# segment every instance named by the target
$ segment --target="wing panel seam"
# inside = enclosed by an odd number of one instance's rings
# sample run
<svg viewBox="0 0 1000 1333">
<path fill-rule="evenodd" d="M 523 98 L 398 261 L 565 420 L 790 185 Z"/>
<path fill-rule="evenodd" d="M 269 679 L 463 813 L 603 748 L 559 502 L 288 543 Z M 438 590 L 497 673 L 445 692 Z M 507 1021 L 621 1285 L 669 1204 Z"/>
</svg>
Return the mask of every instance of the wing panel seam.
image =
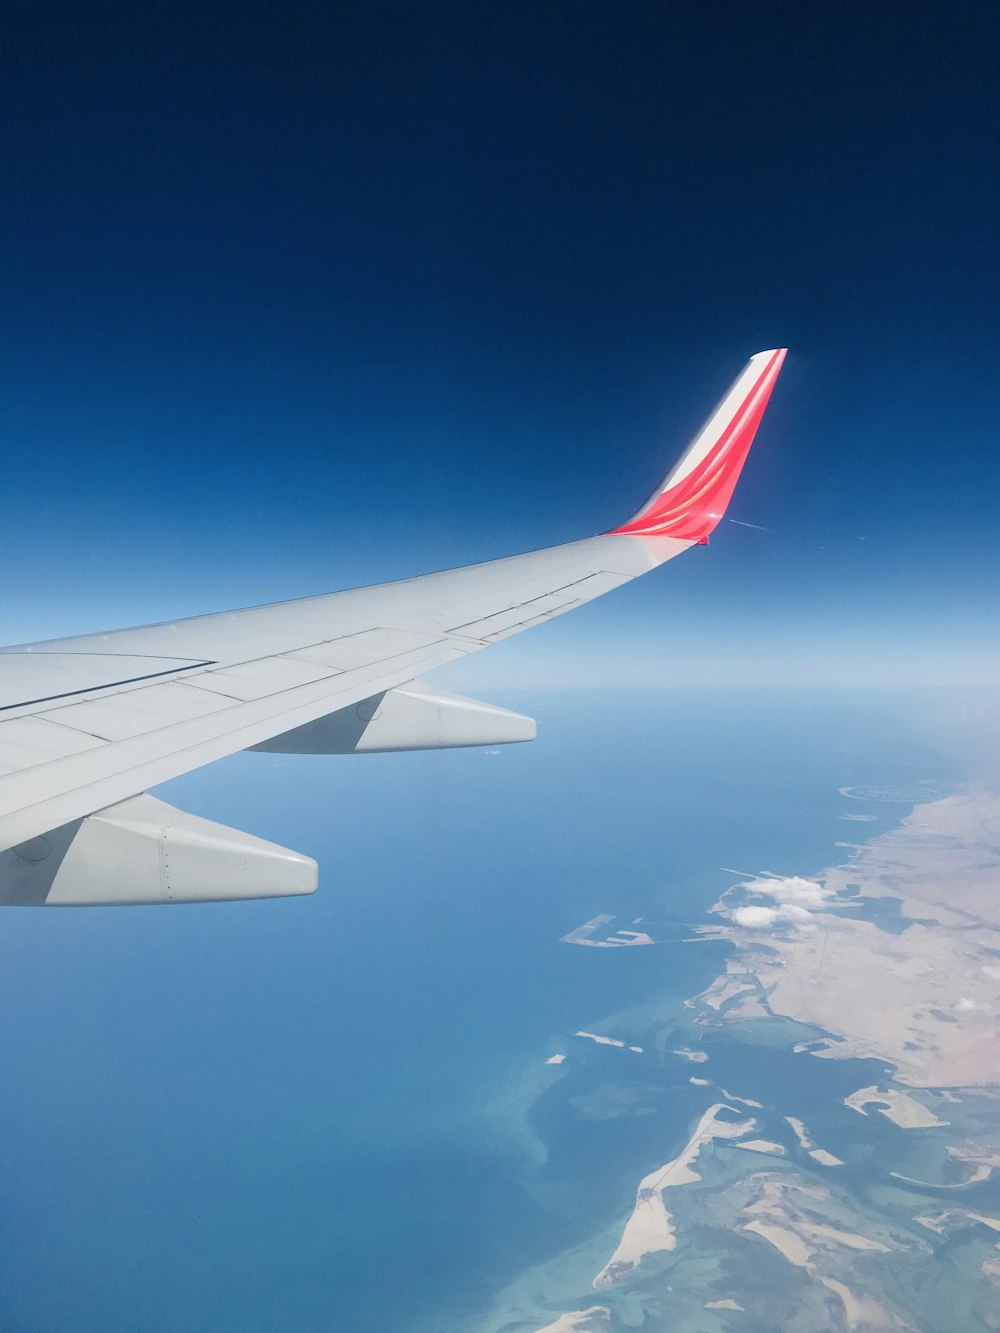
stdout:
<svg viewBox="0 0 1000 1333">
<path fill-rule="evenodd" d="M 0 705 L 0 712 L 12 711 L 18 709 L 115 688 L 172 675 L 177 675 L 181 672 L 207 668 L 218 664 L 212 661 L 199 661 L 186 666 L 176 667 L 153 673 L 94 685 L 10 704 Z M 48 654 L 53 657 L 61 654 Z"/>
</svg>

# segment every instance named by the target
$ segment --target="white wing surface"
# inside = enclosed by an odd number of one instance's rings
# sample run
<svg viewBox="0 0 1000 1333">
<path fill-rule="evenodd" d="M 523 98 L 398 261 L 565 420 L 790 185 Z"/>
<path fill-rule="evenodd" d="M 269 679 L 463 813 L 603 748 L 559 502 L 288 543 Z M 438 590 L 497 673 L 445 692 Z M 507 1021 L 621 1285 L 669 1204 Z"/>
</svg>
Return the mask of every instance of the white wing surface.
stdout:
<svg viewBox="0 0 1000 1333">
<path fill-rule="evenodd" d="M 149 902 L 301 893 L 315 888 L 315 864 L 303 857 L 177 811 L 142 793 L 195 768 L 248 747 L 328 754 L 528 740 L 534 733 L 530 720 L 417 683 L 427 672 L 578 607 L 706 540 L 725 509 L 785 354 L 782 350 L 755 355 L 669 477 L 635 519 L 610 533 L 550 549 L 378 586 L 145 627 L 0 649 L 0 902 L 49 903 Z"/>
</svg>

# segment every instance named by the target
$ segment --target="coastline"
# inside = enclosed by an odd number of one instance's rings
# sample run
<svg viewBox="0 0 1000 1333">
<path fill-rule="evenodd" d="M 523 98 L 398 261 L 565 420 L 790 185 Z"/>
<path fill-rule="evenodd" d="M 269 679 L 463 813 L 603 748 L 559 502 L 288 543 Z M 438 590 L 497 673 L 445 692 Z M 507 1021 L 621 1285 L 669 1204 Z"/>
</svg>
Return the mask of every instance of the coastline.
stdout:
<svg viewBox="0 0 1000 1333">
<path fill-rule="evenodd" d="M 854 859 L 821 872 L 810 881 L 822 891 L 822 905 L 811 910 L 808 929 L 759 930 L 732 923 L 709 927 L 715 937 L 728 939 L 737 947 L 722 976 L 694 1001 L 714 1013 L 702 1023 L 726 1023 L 769 1015 L 789 1018 L 827 1033 L 803 1053 L 825 1059 L 877 1058 L 894 1067 L 894 1079 L 918 1089 L 992 1087 L 1000 1080 L 1000 1032 L 993 1018 L 1000 1006 L 1000 857 L 992 828 L 1000 828 L 1000 795 L 984 790 L 968 790 L 915 808 L 898 826 L 858 847 Z M 881 905 L 892 901 L 905 928 L 893 931 L 857 914 L 857 903 Z M 725 919 L 739 916 L 730 889 L 712 910 Z"/>
<path fill-rule="evenodd" d="M 868 1061 L 868 1074 L 838 1099 L 848 1118 L 886 1123 L 890 1132 L 959 1136 L 939 1149 L 965 1176 L 950 1189 L 1000 1180 L 1000 1151 L 962 1139 L 960 1105 L 971 1094 L 993 1099 L 1000 1074 L 1000 1038 L 989 1020 L 1000 1004 L 1000 896 L 991 891 L 1000 878 L 1000 857 L 991 829 L 1000 829 L 1000 796 L 986 789 L 969 789 L 916 806 L 895 826 L 852 848 L 853 857 L 797 884 L 819 886 L 808 917 L 769 923 L 769 931 L 740 928 L 731 918 L 739 893 L 728 889 L 713 910 L 720 923 L 697 928 L 700 938 L 722 939 L 735 946 L 714 983 L 685 1002 L 674 997 L 610 1016 L 598 1026 L 623 1034 L 605 1045 L 625 1045 L 626 1034 L 655 1050 L 660 1066 L 699 1064 L 711 1076 L 724 1038 L 787 1050 L 789 1058 L 842 1062 L 847 1074 L 857 1061 Z M 869 1208 L 859 1212 L 839 1187 L 811 1184 L 813 1170 L 832 1183 L 846 1167 L 840 1137 L 828 1147 L 818 1146 L 802 1117 L 719 1085 L 742 1086 L 722 1070 L 713 1077 L 689 1077 L 688 1083 L 714 1097 L 675 1157 L 640 1179 L 631 1214 L 619 1228 L 617 1245 L 589 1285 L 611 1301 L 607 1307 L 587 1304 L 578 1275 L 558 1304 L 578 1306 L 557 1318 L 490 1322 L 489 1329 L 549 1333 L 576 1329 L 572 1319 L 596 1319 L 599 1331 L 618 1329 L 616 1310 L 658 1309 L 655 1298 L 646 1296 L 665 1262 L 672 1267 L 687 1250 L 680 1242 L 692 1219 L 719 1219 L 720 1199 L 739 1233 L 809 1279 L 812 1302 L 833 1302 L 843 1327 L 912 1327 L 872 1283 L 872 1257 L 932 1253 L 921 1237 L 1000 1229 L 989 1208 L 945 1210 L 914 1206 L 901 1229 Z M 559 1272 L 578 1274 L 600 1237 L 521 1277 L 544 1282 L 546 1307 L 552 1309 Z M 715 1286 L 699 1309 L 738 1310 L 746 1295 Z M 925 985 L 942 971 L 963 983 L 947 1008 Z M 906 1190 L 939 1188 L 887 1169 L 900 1195 L 892 1208 L 905 1207 Z M 976 1261 L 979 1276 L 1000 1281 L 1000 1241 L 990 1256 Z M 746 1115 L 743 1106 L 761 1107 L 761 1117 L 735 1122 L 718 1119 L 720 1112 Z M 881 1060 L 889 1077 L 873 1082 L 871 1060 Z M 791 1144 L 775 1131 L 775 1111 L 793 1136 Z M 677 1188 L 666 1207 L 665 1190 L 699 1182 L 695 1194 Z M 717 1139 L 728 1141 L 699 1163 L 702 1151 Z M 533 1283 L 520 1281 L 521 1301 Z"/>
<path fill-rule="evenodd" d="M 718 1119 L 720 1111 L 734 1109 L 719 1101 L 706 1110 L 681 1152 L 673 1159 L 641 1180 L 637 1192 L 635 1208 L 627 1222 L 620 1241 L 610 1259 L 593 1280 L 594 1290 L 600 1290 L 620 1284 L 649 1256 L 674 1249 L 677 1243 L 672 1214 L 667 1210 L 663 1198 L 664 1191 L 698 1181 L 702 1178 L 693 1168 L 703 1148 L 717 1138 L 737 1138 L 754 1128 L 755 1121 L 726 1122 Z"/>
</svg>

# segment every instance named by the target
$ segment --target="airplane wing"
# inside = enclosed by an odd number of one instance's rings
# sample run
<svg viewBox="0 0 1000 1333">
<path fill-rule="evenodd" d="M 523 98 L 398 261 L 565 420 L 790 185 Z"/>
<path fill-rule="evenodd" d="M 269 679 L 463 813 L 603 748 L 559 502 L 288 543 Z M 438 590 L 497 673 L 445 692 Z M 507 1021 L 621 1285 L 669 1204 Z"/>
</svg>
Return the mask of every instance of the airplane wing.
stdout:
<svg viewBox="0 0 1000 1333">
<path fill-rule="evenodd" d="M 427 672 L 578 607 L 706 540 L 725 510 L 786 354 L 781 348 L 753 356 L 680 460 L 636 516 L 606 534 L 545 550 L 357 590 L 125 630 L 0 649 L 0 904 L 83 904 L 247 898 L 312 892 L 317 868 L 309 858 L 172 808 L 146 793 L 149 788 L 242 749 L 262 749 L 292 753 L 348 753 L 499 743 L 533 738 L 532 719 L 439 690 L 419 680 Z"/>
</svg>

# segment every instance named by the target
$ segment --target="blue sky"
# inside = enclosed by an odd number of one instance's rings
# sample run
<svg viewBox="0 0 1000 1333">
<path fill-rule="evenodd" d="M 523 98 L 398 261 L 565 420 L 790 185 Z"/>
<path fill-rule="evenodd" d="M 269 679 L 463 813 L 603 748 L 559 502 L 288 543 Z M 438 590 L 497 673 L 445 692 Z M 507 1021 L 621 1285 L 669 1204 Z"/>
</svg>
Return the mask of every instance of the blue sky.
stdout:
<svg viewBox="0 0 1000 1333">
<path fill-rule="evenodd" d="M 996 659 L 996 264 L 988 204 L 997 186 L 991 58 L 998 22 L 989 5 L 696 6 L 526 5 L 101 5 L 55 10 L 14 3 L 3 32 L 2 427 L 6 460 L 0 611 L 5 642 L 80 632 L 328 590 L 493 557 L 599 531 L 633 512 L 751 351 L 786 343 L 792 350 L 730 513 L 767 531 L 723 524 L 710 547 L 566 620 L 469 663 L 463 679 L 543 685 L 558 670 L 581 685 L 708 681 L 984 684 Z"/>
<path fill-rule="evenodd" d="M 4 455 L 0 557 L 0 643 L 39 639 L 294 597 L 503 555 L 602 531 L 635 511 L 752 351 L 792 348 L 730 512 L 709 546 L 565 618 L 436 676 L 540 717 L 540 746 L 337 761 L 244 754 L 185 776 L 157 793 L 174 804 L 318 857 L 322 889 L 313 899 L 172 911 L 9 915 L 0 975 L 0 1050 L 10 1089 L 0 1219 L 10 1261 L 0 1275 L 0 1323 L 57 1328 L 329 1326 L 329 1308 L 374 1291 L 368 1327 L 388 1327 L 380 1306 L 484 1292 L 542 1252 L 511 1178 L 491 1120 L 559 1040 L 666 984 L 655 950 L 612 951 L 595 983 L 586 950 L 557 951 L 555 939 L 596 912 L 698 911 L 718 893 L 718 861 L 812 874 L 844 832 L 832 794 L 841 783 L 950 780 L 950 762 L 913 745 L 882 712 L 903 709 L 951 736 L 955 711 L 907 687 L 990 683 L 997 654 L 995 123 L 996 7 L 969 3 L 528 4 L 152 0 L 49 6 L 10 0 L 0 21 L 0 433 Z M 877 686 L 854 713 L 819 690 L 765 697 L 760 685 Z M 995 769 L 997 753 L 973 693 L 961 698 L 963 764 L 974 732 Z"/>
</svg>

